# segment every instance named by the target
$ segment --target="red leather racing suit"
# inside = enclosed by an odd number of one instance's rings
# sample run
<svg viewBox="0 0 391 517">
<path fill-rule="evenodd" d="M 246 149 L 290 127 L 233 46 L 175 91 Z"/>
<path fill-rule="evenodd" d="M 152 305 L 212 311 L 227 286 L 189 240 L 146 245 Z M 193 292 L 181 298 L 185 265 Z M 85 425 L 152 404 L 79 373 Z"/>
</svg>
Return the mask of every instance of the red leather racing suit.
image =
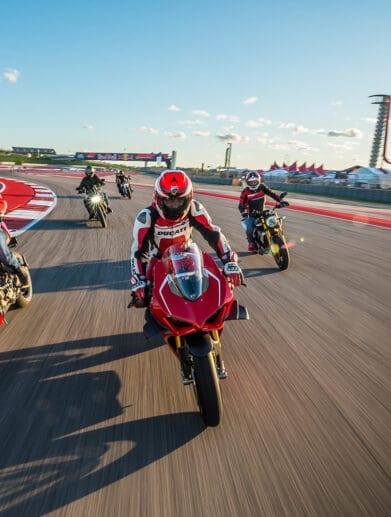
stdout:
<svg viewBox="0 0 391 517">
<path fill-rule="evenodd" d="M 274 192 L 268 187 L 262 183 L 256 190 L 252 190 L 248 187 L 242 190 L 239 201 L 239 210 L 242 214 L 246 213 L 250 214 L 253 210 L 258 211 L 263 211 L 265 202 L 265 195 L 268 195 L 276 201 L 280 201 L 280 196 Z"/>
<path fill-rule="evenodd" d="M 133 242 L 131 248 L 131 275 L 145 275 L 148 262 L 153 255 L 159 258 L 170 245 L 190 241 L 193 228 L 199 231 L 216 253 L 223 263 L 232 260 L 232 251 L 225 237 L 218 226 L 213 225 L 210 217 L 203 205 L 195 200 L 191 200 L 189 212 L 179 220 L 173 220 L 162 218 L 157 210 L 155 203 L 139 212 L 136 218 L 133 231 Z"/>
</svg>

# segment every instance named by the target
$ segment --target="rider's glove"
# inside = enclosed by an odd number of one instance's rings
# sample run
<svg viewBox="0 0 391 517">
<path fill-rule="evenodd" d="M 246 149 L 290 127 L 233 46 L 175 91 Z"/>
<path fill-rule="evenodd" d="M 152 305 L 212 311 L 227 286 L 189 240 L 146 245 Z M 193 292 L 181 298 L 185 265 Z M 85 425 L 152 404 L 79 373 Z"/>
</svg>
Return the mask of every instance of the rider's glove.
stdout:
<svg viewBox="0 0 391 517">
<path fill-rule="evenodd" d="M 146 285 L 147 287 L 145 276 L 136 274 L 135 274 L 131 276 L 130 281 L 131 291 L 134 296 L 136 300 L 143 301 L 145 297 Z"/>
<path fill-rule="evenodd" d="M 221 256 L 221 260 L 223 264 L 224 265 L 229 262 L 235 262 L 235 264 L 238 260 L 238 257 L 236 252 L 232 251 L 230 251 Z"/>
<path fill-rule="evenodd" d="M 232 285 L 234 287 L 238 286 L 242 284 L 243 276 L 242 270 L 241 269 L 236 262 L 227 262 L 224 266 L 223 272 L 224 274 L 227 278 L 228 283 Z"/>
<path fill-rule="evenodd" d="M 279 203 L 279 204 L 281 208 L 289 206 L 289 202 L 282 200 Z"/>
<path fill-rule="evenodd" d="M 241 212 L 242 221 L 246 220 L 249 216 L 250 215 L 246 212 Z"/>
</svg>

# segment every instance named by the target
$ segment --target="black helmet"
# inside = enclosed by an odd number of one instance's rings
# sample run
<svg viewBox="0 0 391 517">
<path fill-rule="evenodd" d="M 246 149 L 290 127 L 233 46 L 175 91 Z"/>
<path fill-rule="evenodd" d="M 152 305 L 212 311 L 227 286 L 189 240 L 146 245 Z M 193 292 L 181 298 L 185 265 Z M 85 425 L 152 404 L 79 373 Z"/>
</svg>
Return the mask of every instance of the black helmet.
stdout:
<svg viewBox="0 0 391 517">
<path fill-rule="evenodd" d="M 88 176 L 93 176 L 95 173 L 95 169 L 90 165 L 88 165 L 85 169 L 85 174 Z"/>
</svg>

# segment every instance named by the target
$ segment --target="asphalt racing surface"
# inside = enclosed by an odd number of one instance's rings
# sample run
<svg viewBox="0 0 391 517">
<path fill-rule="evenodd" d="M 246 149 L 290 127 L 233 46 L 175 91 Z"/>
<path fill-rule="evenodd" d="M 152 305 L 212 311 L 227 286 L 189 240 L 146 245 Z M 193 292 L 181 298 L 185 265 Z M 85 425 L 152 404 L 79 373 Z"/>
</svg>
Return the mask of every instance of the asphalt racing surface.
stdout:
<svg viewBox="0 0 391 517">
<path fill-rule="evenodd" d="M 6 315 L 9 324 L 0 328 L 0 517 L 19 516 L 161 517 L 238 516 L 386 516 L 391 514 L 391 392 L 390 355 L 391 261 L 391 230 L 287 209 L 285 231 L 291 246 L 291 267 L 280 273 L 270 256 L 248 255 L 235 200 L 197 195 L 238 252 L 248 286 L 236 289 L 237 299 L 249 309 L 250 321 L 228 322 L 222 335 L 228 378 L 221 382 L 224 411 L 221 425 L 215 428 L 204 428 L 190 386 L 183 386 L 174 356 L 165 346 L 154 347 L 142 336 L 143 310 L 128 310 L 128 259 L 135 213 L 150 203 L 152 190 L 136 184 L 132 201 L 120 199 L 113 183 L 107 185 L 113 209 L 107 230 L 87 221 L 82 199 L 74 190 L 81 178 L 38 177 L 33 180 L 58 194 L 57 207 L 44 219 L 18 237 L 20 250 L 30 263 L 34 292 L 33 302 L 24 309 L 15 309 Z M 201 237 L 194 231 L 194 239 L 206 249 Z"/>
</svg>

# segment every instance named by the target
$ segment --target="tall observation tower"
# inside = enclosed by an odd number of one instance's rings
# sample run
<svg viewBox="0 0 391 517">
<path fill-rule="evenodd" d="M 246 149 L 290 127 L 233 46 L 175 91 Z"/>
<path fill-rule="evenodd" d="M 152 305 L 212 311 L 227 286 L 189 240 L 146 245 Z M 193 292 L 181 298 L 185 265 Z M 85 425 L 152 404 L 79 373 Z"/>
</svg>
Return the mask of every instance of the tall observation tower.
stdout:
<svg viewBox="0 0 391 517">
<path fill-rule="evenodd" d="M 376 98 L 371 104 L 379 104 L 379 109 L 374 134 L 371 153 L 369 162 L 369 166 L 374 168 L 381 167 L 384 161 L 391 165 L 391 161 L 387 159 L 386 153 L 387 153 L 388 128 L 389 124 L 390 108 L 391 95 L 378 94 L 370 96 L 370 98 Z"/>
</svg>

